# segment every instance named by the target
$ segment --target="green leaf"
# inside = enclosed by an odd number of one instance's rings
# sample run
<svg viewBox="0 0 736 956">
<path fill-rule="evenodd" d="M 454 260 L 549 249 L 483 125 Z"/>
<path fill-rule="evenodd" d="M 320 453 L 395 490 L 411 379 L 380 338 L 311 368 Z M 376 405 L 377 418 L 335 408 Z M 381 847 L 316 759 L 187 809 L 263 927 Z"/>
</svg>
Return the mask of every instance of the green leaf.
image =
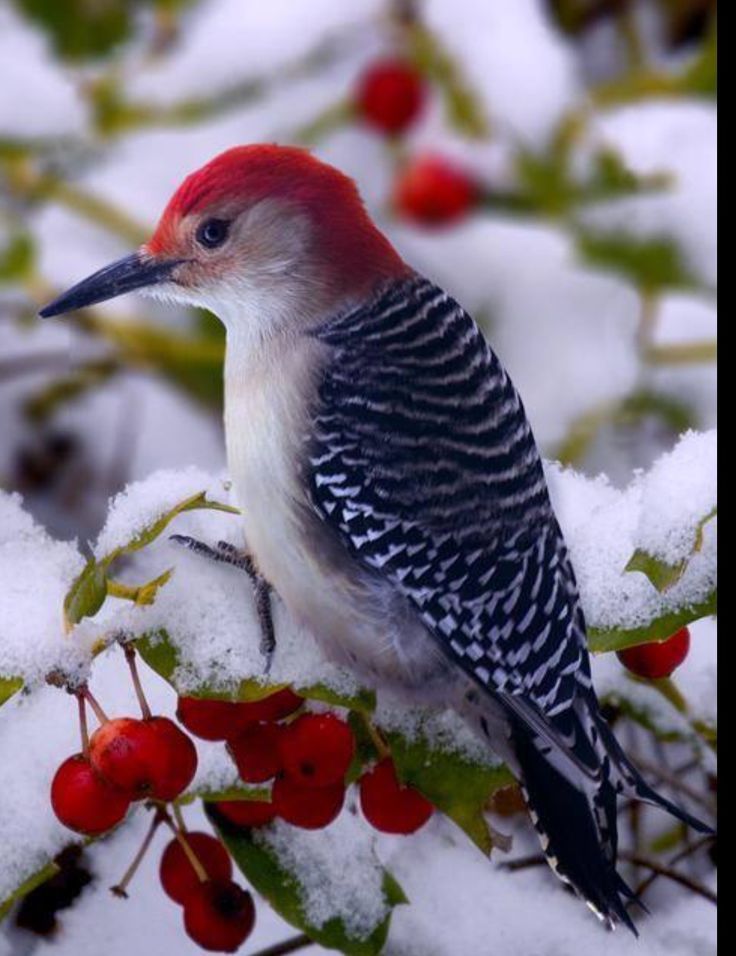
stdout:
<svg viewBox="0 0 736 956">
<path fill-rule="evenodd" d="M 129 37 L 132 25 L 132 4 L 127 0 L 105 0 L 99 3 L 82 0 L 14 0 L 16 7 L 28 18 L 40 26 L 48 35 L 57 54 L 65 59 L 78 60 L 102 56 Z"/>
<path fill-rule="evenodd" d="M 716 516 L 718 510 L 714 507 L 708 514 L 697 523 L 695 531 L 695 540 L 690 554 L 673 566 L 662 560 L 653 556 L 641 549 L 636 550 L 627 564 L 625 571 L 638 571 L 644 573 L 659 592 L 666 592 L 681 579 L 692 557 L 701 550 L 703 542 L 703 529 L 706 523 Z"/>
<path fill-rule="evenodd" d="M 64 600 L 65 621 L 68 629 L 85 617 L 92 616 L 98 612 L 108 594 L 135 600 L 139 603 L 151 603 L 160 587 L 168 581 L 171 571 L 167 571 L 152 581 L 138 588 L 130 588 L 117 582 L 110 582 L 107 575 L 111 564 L 121 556 L 139 551 L 154 541 L 179 514 L 194 510 L 216 510 L 238 515 L 239 510 L 231 506 L 207 499 L 206 492 L 202 491 L 189 497 L 158 517 L 128 541 L 100 559 L 91 558 L 81 573 L 73 583 Z"/>
<path fill-rule="evenodd" d="M 29 234 L 24 232 L 14 232 L 6 243 L 0 250 L 0 284 L 22 280 L 28 277 L 32 270 L 35 257 L 35 246 L 33 240 Z"/>
<path fill-rule="evenodd" d="M 357 939 L 349 935 L 342 920 L 334 918 L 317 927 L 309 923 L 304 911 L 299 883 L 279 862 L 273 853 L 266 847 L 255 843 L 251 832 L 245 829 L 232 827 L 211 805 L 205 805 L 205 812 L 214 825 L 236 864 L 256 891 L 264 897 L 282 918 L 308 935 L 315 943 L 351 956 L 377 956 L 382 950 L 388 934 L 391 912 L 365 939 Z M 385 870 L 383 884 L 385 898 L 390 907 L 407 902 L 405 894 L 395 879 Z"/>
<path fill-rule="evenodd" d="M 490 830 L 484 816 L 484 810 L 494 791 L 513 782 L 514 778 L 505 766 L 492 767 L 477 762 L 457 751 L 433 749 L 424 736 L 410 740 L 395 732 L 387 732 L 386 736 L 400 780 L 416 788 L 440 810 L 457 823 L 485 854 L 490 854 L 493 844 Z"/>
<path fill-rule="evenodd" d="M 154 633 L 146 634 L 137 639 L 136 646 L 141 656 L 152 669 L 171 684 L 178 693 L 183 691 L 174 676 L 180 662 L 178 649 L 164 630 Z M 261 700 L 290 685 L 283 683 L 268 684 L 257 678 L 245 678 L 232 687 L 219 687 L 208 685 L 186 688 L 186 695 L 208 699 L 250 702 Z M 352 694 L 339 693 L 322 683 L 302 687 L 294 687 L 295 692 L 306 698 L 366 714 L 372 713 L 375 708 L 375 692 L 363 688 Z"/>
<path fill-rule="evenodd" d="M 697 282 L 688 270 L 678 246 L 669 238 L 639 238 L 624 232 L 602 233 L 579 229 L 576 237 L 579 254 L 590 264 L 622 274 L 646 295 L 655 295 L 666 289 L 687 288 L 697 287 Z"/>
<path fill-rule="evenodd" d="M 73 583 L 66 595 L 63 606 L 66 625 L 68 630 L 85 617 L 94 616 L 100 609 L 107 595 L 106 567 L 93 558 L 88 561 L 83 570 Z"/>
<path fill-rule="evenodd" d="M 0 676 L 0 706 L 6 702 L 18 691 L 23 687 L 23 679 L 18 677 L 6 677 Z"/>
<path fill-rule="evenodd" d="M 679 629 L 697 620 L 717 613 L 717 593 L 715 588 L 704 600 L 696 604 L 668 611 L 644 625 L 633 628 L 602 628 L 588 627 L 588 642 L 590 650 L 595 653 L 617 651 L 645 643 L 657 641 L 661 642 L 672 636 Z"/>
</svg>

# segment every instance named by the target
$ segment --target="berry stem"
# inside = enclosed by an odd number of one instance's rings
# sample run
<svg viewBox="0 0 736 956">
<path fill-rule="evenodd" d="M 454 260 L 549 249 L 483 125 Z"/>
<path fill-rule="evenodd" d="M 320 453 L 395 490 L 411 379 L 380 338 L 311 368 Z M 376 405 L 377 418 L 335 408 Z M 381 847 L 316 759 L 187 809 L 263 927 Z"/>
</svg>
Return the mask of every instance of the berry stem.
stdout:
<svg viewBox="0 0 736 956">
<path fill-rule="evenodd" d="M 85 695 L 81 690 L 76 693 L 78 708 L 82 752 L 85 758 L 89 758 L 89 737 L 87 717 Z"/>
<path fill-rule="evenodd" d="M 181 832 L 186 833 L 187 829 L 185 821 L 179 805 L 174 802 L 171 806 L 175 821 Z"/>
<path fill-rule="evenodd" d="M 138 851 L 119 883 L 109 888 L 111 892 L 118 897 L 128 899 L 127 888 L 136 872 L 146 853 L 160 824 L 165 820 L 166 816 L 165 811 L 157 808 L 148 830 Z"/>
<path fill-rule="evenodd" d="M 132 681 L 142 714 L 144 719 L 150 719 L 152 714 L 144 693 L 138 672 L 136 662 L 136 654 L 134 646 L 130 643 L 123 644 L 126 661 L 130 670 Z"/>
<path fill-rule="evenodd" d="M 256 956 L 285 956 L 300 949 L 315 945 L 313 940 L 305 934 L 302 934 L 270 946 L 253 955 Z"/>
<path fill-rule="evenodd" d="M 360 717 L 371 740 L 378 754 L 379 759 L 383 759 L 391 756 L 389 749 L 379 730 L 373 724 L 369 717 L 365 714 L 361 712 Z"/>
<path fill-rule="evenodd" d="M 183 850 L 194 870 L 200 882 L 206 882 L 209 878 L 207 873 L 195 853 L 186 837 L 184 831 L 177 826 L 165 810 L 161 810 L 164 820 L 170 828 Z"/>
<path fill-rule="evenodd" d="M 96 717 L 100 724 L 104 724 L 108 722 L 109 718 L 87 686 L 85 685 L 81 692 L 81 693 L 85 700 L 91 707 Z"/>
</svg>

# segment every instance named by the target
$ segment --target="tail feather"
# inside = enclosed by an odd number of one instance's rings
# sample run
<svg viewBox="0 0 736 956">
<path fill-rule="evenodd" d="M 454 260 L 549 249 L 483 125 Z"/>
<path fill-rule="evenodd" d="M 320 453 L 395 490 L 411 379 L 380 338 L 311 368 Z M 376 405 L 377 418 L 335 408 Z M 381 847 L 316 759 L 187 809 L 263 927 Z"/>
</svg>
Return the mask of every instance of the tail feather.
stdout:
<svg viewBox="0 0 736 956">
<path fill-rule="evenodd" d="M 642 776 L 626 755 L 612 731 L 602 716 L 597 715 L 597 728 L 615 774 L 617 783 L 621 792 L 663 809 L 698 832 L 705 834 L 714 835 L 716 830 L 657 792 Z"/>
<path fill-rule="evenodd" d="M 610 785 L 603 783 L 598 790 L 591 792 L 582 784 L 578 786 L 552 766 L 526 728 L 522 727 L 511 733 L 515 751 L 522 773 L 524 790 L 543 849 L 552 869 L 580 895 L 594 912 L 610 927 L 622 922 L 637 936 L 637 930 L 626 908 L 626 902 L 637 898 L 616 870 L 616 793 Z"/>
</svg>

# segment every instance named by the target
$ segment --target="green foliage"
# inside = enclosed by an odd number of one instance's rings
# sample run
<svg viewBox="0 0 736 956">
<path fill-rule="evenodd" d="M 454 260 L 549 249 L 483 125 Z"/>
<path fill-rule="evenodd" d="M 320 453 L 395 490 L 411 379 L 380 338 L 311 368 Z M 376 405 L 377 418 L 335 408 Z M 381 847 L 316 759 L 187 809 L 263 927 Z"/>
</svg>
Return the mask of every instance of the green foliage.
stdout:
<svg viewBox="0 0 736 956">
<path fill-rule="evenodd" d="M 237 508 L 207 499 L 206 492 L 202 491 L 181 502 L 154 520 L 125 544 L 118 547 L 100 559 L 90 558 L 83 570 L 70 587 L 64 602 L 65 625 L 70 628 L 84 617 L 94 616 L 100 609 L 108 594 L 133 600 L 137 603 L 151 603 L 158 589 L 166 583 L 172 573 L 168 570 L 152 581 L 137 588 L 130 588 L 109 580 L 108 573 L 113 562 L 123 555 L 128 555 L 140 550 L 157 538 L 177 515 L 191 510 L 217 510 L 237 514 Z"/>
<path fill-rule="evenodd" d="M 718 509 L 714 508 L 696 524 L 694 543 L 690 554 L 674 565 L 668 563 L 651 555 L 641 549 L 636 550 L 627 564 L 625 570 L 630 571 L 638 571 L 645 574 L 658 591 L 663 592 L 667 591 L 681 579 L 692 557 L 702 549 L 703 539 L 703 529 L 706 523 L 716 516 Z"/>
<path fill-rule="evenodd" d="M 13 231 L 5 244 L 0 249 L 0 285 L 23 280 L 29 277 L 32 271 L 35 260 L 35 243 L 31 235 L 24 231 Z"/>
<path fill-rule="evenodd" d="M 484 816 L 484 811 L 495 791 L 513 782 L 514 778 L 504 765 L 492 766 L 472 759 L 459 751 L 436 748 L 424 736 L 408 739 L 397 733 L 387 732 L 386 737 L 400 779 L 418 790 L 462 829 L 484 853 L 490 854 L 493 844 L 490 830 Z"/>
<path fill-rule="evenodd" d="M 661 642 L 673 635 L 679 629 L 700 619 L 717 613 L 717 593 L 715 588 L 702 602 L 667 611 L 643 625 L 631 628 L 622 627 L 602 628 L 588 627 L 588 641 L 590 650 L 595 653 L 618 651 L 644 643 L 656 641 Z"/>
<path fill-rule="evenodd" d="M 261 700 L 288 685 L 282 684 L 269 684 L 263 680 L 250 677 L 242 679 L 237 685 L 228 687 L 203 685 L 192 688 L 187 684 L 183 687 L 178 683 L 177 674 L 180 664 L 180 656 L 178 650 L 166 632 L 160 631 L 152 634 L 144 634 L 136 640 L 136 648 L 148 665 L 170 684 L 179 693 L 185 693 L 189 696 L 211 699 L 249 702 Z M 371 714 L 375 707 L 375 692 L 361 688 L 352 694 L 340 693 L 322 683 L 312 685 L 293 688 L 298 693 L 305 698 L 367 714 Z"/>
<path fill-rule="evenodd" d="M 79 60 L 102 57 L 130 37 L 134 4 L 126 0 L 106 0 L 96 3 L 82 0 L 13 0 L 21 12 L 40 26 L 48 36 L 56 53 L 64 59 Z"/>
<path fill-rule="evenodd" d="M 23 687 L 23 679 L 16 677 L 8 677 L 0 676 L 0 707 Z"/>
<path fill-rule="evenodd" d="M 300 885 L 293 875 L 283 868 L 272 851 L 261 843 L 256 843 L 251 831 L 230 826 L 226 820 L 219 815 L 214 807 L 206 804 L 206 813 L 240 869 L 254 889 L 268 900 L 271 905 L 285 920 L 305 933 L 315 942 L 327 948 L 336 950 L 349 956 L 376 956 L 383 950 L 390 924 L 391 912 L 364 938 L 358 939 L 350 935 L 342 919 L 334 918 L 318 927 L 310 923 L 305 913 Z M 389 872 L 384 870 L 383 885 L 384 897 L 391 911 L 397 905 L 408 902 L 403 890 Z"/>
<path fill-rule="evenodd" d="M 654 238 L 638 238 L 624 232 L 610 233 L 598 233 L 580 229 L 577 234 L 577 245 L 580 255 L 591 265 L 620 273 L 646 295 L 656 295 L 667 289 L 686 289 L 695 287 L 697 283 L 686 266 L 679 248 L 674 241 L 666 237 Z"/>
</svg>

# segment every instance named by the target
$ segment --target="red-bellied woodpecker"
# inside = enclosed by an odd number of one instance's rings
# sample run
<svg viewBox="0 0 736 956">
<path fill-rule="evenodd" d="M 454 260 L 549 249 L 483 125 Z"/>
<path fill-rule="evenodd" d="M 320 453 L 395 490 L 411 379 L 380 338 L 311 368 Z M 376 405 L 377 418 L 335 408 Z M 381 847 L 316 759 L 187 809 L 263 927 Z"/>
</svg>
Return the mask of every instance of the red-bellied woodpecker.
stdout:
<svg viewBox="0 0 736 956">
<path fill-rule="evenodd" d="M 253 560 L 297 619 L 307 624 L 331 656 L 345 662 L 374 687 L 387 686 L 459 710 L 505 759 L 520 779 L 545 852 L 552 866 L 608 924 L 633 925 L 625 905 L 633 895 L 616 871 L 617 795 L 631 795 L 662 806 L 697 829 L 708 829 L 651 789 L 627 759 L 601 714 L 590 675 L 584 619 L 569 555 L 550 503 L 538 451 L 518 393 L 474 322 L 450 296 L 408 267 L 368 217 L 352 180 L 304 151 L 275 145 L 232 148 L 187 178 L 171 199 L 150 243 L 75 286 L 44 309 L 43 317 L 63 313 L 136 289 L 212 309 L 227 330 L 225 423 L 229 463 Z"/>
</svg>

